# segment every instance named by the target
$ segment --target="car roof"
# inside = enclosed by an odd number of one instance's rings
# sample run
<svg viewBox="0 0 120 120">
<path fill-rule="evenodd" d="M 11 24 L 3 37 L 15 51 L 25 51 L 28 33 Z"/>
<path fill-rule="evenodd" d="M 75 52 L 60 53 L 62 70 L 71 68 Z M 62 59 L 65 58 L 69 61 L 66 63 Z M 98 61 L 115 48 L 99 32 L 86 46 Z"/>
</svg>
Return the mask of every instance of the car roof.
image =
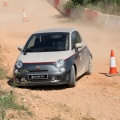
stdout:
<svg viewBox="0 0 120 120">
<path fill-rule="evenodd" d="M 71 33 L 69 32 L 76 30 L 73 28 L 50 28 L 52 29 L 47 29 L 38 31 L 33 34 L 41 33 L 45 33 L 58 32 L 64 32 Z"/>
</svg>

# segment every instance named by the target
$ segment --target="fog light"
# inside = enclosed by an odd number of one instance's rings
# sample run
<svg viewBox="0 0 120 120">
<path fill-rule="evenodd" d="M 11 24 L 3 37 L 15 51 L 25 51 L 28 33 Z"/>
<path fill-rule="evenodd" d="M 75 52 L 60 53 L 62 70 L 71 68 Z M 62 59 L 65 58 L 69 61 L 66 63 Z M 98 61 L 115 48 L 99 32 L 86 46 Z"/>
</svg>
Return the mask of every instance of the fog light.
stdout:
<svg viewBox="0 0 120 120">
<path fill-rule="evenodd" d="M 25 78 L 23 78 L 25 77 L 21 78 L 21 82 L 26 82 Z"/>
<path fill-rule="evenodd" d="M 50 82 L 59 82 L 61 80 L 56 76 L 52 76 L 52 81 Z"/>
<path fill-rule="evenodd" d="M 56 80 L 58 78 L 56 76 L 52 76 L 52 81 Z"/>
<path fill-rule="evenodd" d="M 15 72 L 16 75 L 18 72 L 17 68 L 14 72 Z"/>
<path fill-rule="evenodd" d="M 61 72 L 63 72 L 67 69 L 63 68 L 60 68 L 59 71 Z"/>
</svg>

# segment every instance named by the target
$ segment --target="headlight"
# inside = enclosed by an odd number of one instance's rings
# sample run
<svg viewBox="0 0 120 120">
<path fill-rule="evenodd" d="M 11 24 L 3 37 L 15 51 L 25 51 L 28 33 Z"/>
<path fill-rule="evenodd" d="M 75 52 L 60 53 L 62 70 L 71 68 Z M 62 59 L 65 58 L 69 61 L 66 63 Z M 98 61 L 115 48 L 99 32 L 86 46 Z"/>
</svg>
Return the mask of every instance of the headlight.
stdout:
<svg viewBox="0 0 120 120">
<path fill-rule="evenodd" d="M 57 61 L 56 64 L 56 65 L 58 68 L 63 67 L 64 67 L 65 61 L 62 59 L 61 59 Z"/>
<path fill-rule="evenodd" d="M 16 63 L 17 68 L 21 68 L 22 66 L 22 61 L 18 60 Z"/>
</svg>

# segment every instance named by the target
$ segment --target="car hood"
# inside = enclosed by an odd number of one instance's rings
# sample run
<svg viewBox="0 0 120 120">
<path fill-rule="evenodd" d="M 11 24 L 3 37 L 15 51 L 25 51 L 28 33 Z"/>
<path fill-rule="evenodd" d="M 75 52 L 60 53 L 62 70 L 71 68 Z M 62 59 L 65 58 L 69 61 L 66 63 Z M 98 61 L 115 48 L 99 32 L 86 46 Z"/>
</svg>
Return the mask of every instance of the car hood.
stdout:
<svg viewBox="0 0 120 120">
<path fill-rule="evenodd" d="M 62 52 L 64 51 L 60 51 L 58 52 L 40 52 L 36 53 L 38 52 L 34 53 L 28 53 L 25 55 L 22 53 L 19 55 L 18 60 L 20 60 L 24 63 L 31 63 L 46 62 L 55 62 L 60 59 L 64 59 L 64 60 L 68 58 L 74 54 L 76 52 L 74 51 L 66 51 Z"/>
</svg>

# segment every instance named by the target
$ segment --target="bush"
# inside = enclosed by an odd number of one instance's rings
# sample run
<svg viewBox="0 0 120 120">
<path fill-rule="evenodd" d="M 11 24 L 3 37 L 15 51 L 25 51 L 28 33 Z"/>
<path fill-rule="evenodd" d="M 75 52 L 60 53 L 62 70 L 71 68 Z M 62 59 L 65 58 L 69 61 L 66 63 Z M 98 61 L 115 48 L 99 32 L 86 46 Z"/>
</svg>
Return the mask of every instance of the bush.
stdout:
<svg viewBox="0 0 120 120">
<path fill-rule="evenodd" d="M 73 2 L 71 1 L 67 1 L 65 5 L 63 6 L 65 10 L 66 10 L 70 8 L 74 8 L 75 6 Z"/>
<path fill-rule="evenodd" d="M 71 0 L 74 4 L 75 5 L 81 4 L 82 5 L 84 0 Z"/>
<path fill-rule="evenodd" d="M 79 5 L 79 8 L 87 7 L 91 9 L 99 11 L 104 13 L 111 14 L 120 15 L 120 0 L 71 0 L 67 2 L 64 6 L 65 9 L 74 8 L 78 7 Z"/>
</svg>

